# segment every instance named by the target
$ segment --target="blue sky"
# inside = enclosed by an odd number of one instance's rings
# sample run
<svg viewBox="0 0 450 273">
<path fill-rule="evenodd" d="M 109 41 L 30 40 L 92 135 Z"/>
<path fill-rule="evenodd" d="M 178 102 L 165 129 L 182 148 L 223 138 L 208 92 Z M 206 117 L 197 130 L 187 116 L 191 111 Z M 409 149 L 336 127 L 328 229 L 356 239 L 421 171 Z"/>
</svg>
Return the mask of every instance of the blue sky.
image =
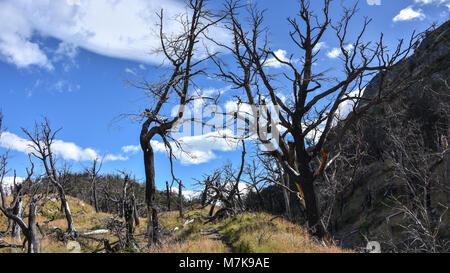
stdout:
<svg viewBox="0 0 450 273">
<path fill-rule="evenodd" d="M 97 156 L 105 157 L 103 172 L 109 173 L 119 169 L 131 171 L 139 180 L 144 178 L 142 155 L 138 148 L 139 124 L 129 119 L 116 119 L 122 114 L 135 113 L 148 102 L 142 92 L 128 85 L 123 81 L 136 75 L 145 76 L 149 81 L 160 71 L 161 55 L 149 53 L 159 45 L 154 33 L 156 18 L 154 13 L 164 8 L 168 18 L 184 11 L 183 2 L 176 0 L 32 0 L 0 0 L 0 104 L 4 117 L 5 132 L 0 140 L 0 154 L 11 148 L 10 168 L 17 170 L 19 176 L 24 176 L 26 164 L 26 143 L 20 127 L 31 128 L 34 122 L 44 116 L 48 117 L 54 128 L 64 128 L 57 136 L 59 162 L 68 162 L 74 171 L 78 171 Z M 362 17 L 367 16 L 374 19 L 365 36 L 365 40 L 377 39 L 380 32 L 384 33 L 386 42 L 392 46 L 399 38 L 408 38 L 414 29 L 422 32 L 434 22 L 441 23 L 449 19 L 450 0 L 360 0 L 359 4 L 360 10 L 349 30 L 353 34 L 360 29 Z M 194 159 L 182 155 L 175 163 L 175 172 L 190 189 L 193 184 L 193 178 L 220 166 L 228 160 L 239 161 L 240 151 L 221 142 L 214 142 L 200 137 L 187 140 L 191 151 L 198 156 Z M 262 8 L 266 8 L 266 23 L 270 28 L 270 46 L 281 58 L 297 51 L 289 41 L 287 17 L 294 16 L 298 5 L 296 0 L 273 1 L 269 0 L 254 1 Z M 339 68 L 339 58 L 333 51 L 337 43 L 332 33 L 327 33 L 323 40 L 318 67 Z M 163 149 L 157 149 L 156 159 L 157 187 L 163 189 L 165 179 L 170 181 L 169 162 Z M 197 84 L 206 92 L 224 91 L 223 106 L 233 95 L 227 84 L 214 79 L 202 78 Z M 340 5 L 352 6 L 355 2 L 351 0 L 342 1 L 336 0 L 331 11 L 331 20 L 337 20 L 341 13 Z M 222 30 L 214 30 L 215 39 L 225 41 L 229 38 Z M 177 31 L 177 25 L 168 19 L 166 26 L 169 31 Z M 282 70 L 283 66 L 273 62 L 270 68 L 274 71 Z M 313 0 L 313 8 L 319 7 L 321 1 Z M 213 8 L 219 7 L 219 1 L 213 1 Z"/>
</svg>

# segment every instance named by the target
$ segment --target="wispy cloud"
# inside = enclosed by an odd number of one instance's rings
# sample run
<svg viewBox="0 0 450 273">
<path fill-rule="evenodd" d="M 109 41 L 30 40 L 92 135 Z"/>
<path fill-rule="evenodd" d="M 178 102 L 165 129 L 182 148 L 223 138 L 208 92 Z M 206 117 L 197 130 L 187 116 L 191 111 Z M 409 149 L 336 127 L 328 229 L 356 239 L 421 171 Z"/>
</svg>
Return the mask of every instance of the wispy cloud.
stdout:
<svg viewBox="0 0 450 273">
<path fill-rule="evenodd" d="M 330 58 L 334 59 L 339 57 L 342 53 L 342 52 L 341 48 L 334 48 L 326 54 Z M 349 45 L 344 46 L 344 48 L 347 52 L 351 52 L 353 50 L 354 46 L 351 44 L 347 44 Z"/>
<path fill-rule="evenodd" d="M 377 5 L 377 6 L 381 5 L 381 0 L 367 0 L 367 2 L 366 0 L 367 4 L 372 6 L 373 5 Z"/>
<path fill-rule="evenodd" d="M 136 145 L 137 146 L 131 145 L 126 145 L 128 146 L 123 146 L 121 149 L 123 153 L 129 153 L 134 154 L 140 151 L 140 147 Z"/>
<path fill-rule="evenodd" d="M 37 79 L 33 84 L 31 87 L 25 89 L 27 92 L 27 96 L 29 97 L 33 96 L 34 93 L 39 90 L 45 90 L 51 92 L 61 93 L 66 92 L 74 92 L 80 90 L 81 86 L 80 85 L 76 83 L 72 83 L 71 81 L 63 79 L 59 79 L 55 81 L 51 81 L 39 79 Z"/>
<path fill-rule="evenodd" d="M 53 143 L 53 151 L 57 157 L 59 156 L 66 160 L 83 161 L 87 161 L 102 157 L 97 151 L 91 148 L 82 148 L 72 142 L 67 142 L 60 140 L 56 139 Z M 33 151 L 31 147 L 32 143 L 28 140 L 24 139 L 20 137 L 15 134 L 8 132 L 3 132 L 0 137 L 0 147 L 28 154 Z M 103 157 L 105 161 L 123 161 L 128 159 L 127 157 L 120 155 L 107 154 Z"/>
<path fill-rule="evenodd" d="M 272 56 L 273 57 L 268 58 L 264 64 L 264 66 L 269 67 L 275 68 L 279 68 L 284 65 L 283 63 L 279 62 L 276 58 Z M 287 53 L 285 50 L 279 49 L 278 50 L 274 52 L 275 56 L 280 60 L 283 61 L 288 62 L 289 60 L 286 55 Z"/>
<path fill-rule="evenodd" d="M 424 5 L 431 4 L 440 5 L 446 3 L 450 3 L 450 0 L 414 0 L 414 2 L 420 4 Z"/>
<path fill-rule="evenodd" d="M 421 6 L 425 5 L 429 5 L 431 4 L 437 6 L 445 5 L 450 11 L 450 0 L 415 0 L 416 5 L 417 4 L 420 4 Z"/>
<path fill-rule="evenodd" d="M 326 42 L 318 42 L 314 48 L 313 49 L 314 52 L 316 52 L 324 48 L 327 48 Z"/>
<path fill-rule="evenodd" d="M 125 68 L 125 72 L 133 75 L 137 75 L 136 72 L 135 73 L 132 69 L 128 68 Z"/>
</svg>

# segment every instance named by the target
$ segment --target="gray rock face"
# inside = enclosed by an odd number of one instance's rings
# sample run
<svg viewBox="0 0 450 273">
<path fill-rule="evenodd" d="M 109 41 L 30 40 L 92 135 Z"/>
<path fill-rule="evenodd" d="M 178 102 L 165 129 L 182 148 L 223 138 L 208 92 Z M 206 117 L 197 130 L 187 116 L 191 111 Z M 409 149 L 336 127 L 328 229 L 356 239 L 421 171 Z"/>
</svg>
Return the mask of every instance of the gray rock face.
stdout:
<svg viewBox="0 0 450 273">
<path fill-rule="evenodd" d="M 364 140 L 369 148 L 370 158 L 365 159 L 359 175 L 347 189 L 339 195 L 335 203 L 332 219 L 334 236 L 339 239 L 344 247 L 355 248 L 365 248 L 368 241 L 382 241 L 382 250 L 393 250 L 392 246 L 399 246 L 406 241 L 405 230 L 402 226 L 408 225 L 405 216 L 392 206 L 392 196 L 401 198 L 404 193 L 405 182 L 396 178 L 393 168 L 396 163 L 386 159 L 385 155 L 398 153 L 392 148 L 386 144 L 382 133 L 388 121 L 383 115 L 383 107 L 389 106 L 399 112 L 406 113 L 410 119 L 417 121 L 423 129 L 423 136 L 427 145 L 423 150 L 439 153 L 442 149 L 441 136 L 450 141 L 450 118 L 448 112 L 444 113 L 438 105 L 450 105 L 450 91 L 444 81 L 450 82 L 450 20 L 433 31 L 429 32 L 411 56 L 402 62 L 397 64 L 386 76 L 387 81 L 394 81 L 407 77 L 420 78 L 420 81 L 392 101 L 381 105 L 370 111 L 368 122 L 363 123 L 363 130 L 370 132 L 380 132 L 380 134 L 368 134 Z M 446 190 L 436 190 L 431 192 L 429 204 L 432 214 L 437 214 L 442 204 L 448 207 L 450 203 L 450 153 L 445 154 L 444 159 L 429 172 L 438 181 L 443 181 Z M 376 75 L 367 87 L 364 94 L 365 98 L 372 98 L 379 93 L 380 75 Z M 450 243 L 450 228 L 449 211 L 443 219 L 443 224 L 440 236 Z M 408 129 L 408 120 L 401 120 L 397 129 Z M 439 132 L 435 134 L 430 133 L 432 129 L 440 127 Z M 350 150 L 355 144 L 345 143 Z M 390 90 L 381 90 L 382 93 Z M 350 173 L 351 170 L 343 170 Z"/>
</svg>

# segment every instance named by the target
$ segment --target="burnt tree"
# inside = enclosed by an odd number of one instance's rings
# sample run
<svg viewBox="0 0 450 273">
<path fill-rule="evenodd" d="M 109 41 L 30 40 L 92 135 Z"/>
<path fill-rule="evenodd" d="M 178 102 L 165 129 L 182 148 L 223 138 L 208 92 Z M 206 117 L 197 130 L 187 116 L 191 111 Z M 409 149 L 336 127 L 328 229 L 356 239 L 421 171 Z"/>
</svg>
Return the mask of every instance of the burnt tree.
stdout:
<svg viewBox="0 0 450 273">
<path fill-rule="evenodd" d="M 61 206 L 65 214 L 67 225 L 67 229 L 66 231 L 68 235 L 74 235 L 76 232 L 71 211 L 66 196 L 65 190 L 63 186 L 64 174 L 59 173 L 56 166 L 56 157 L 53 151 L 53 145 L 56 135 L 61 129 L 53 131 L 47 118 L 45 118 L 39 125 L 36 121 L 34 130 L 32 132 L 22 127 L 23 132 L 28 136 L 30 143 L 31 154 L 41 162 L 45 171 L 46 177 L 49 181 L 56 189 L 61 202 Z"/>
<path fill-rule="evenodd" d="M 249 121 L 244 117 L 237 117 L 248 121 L 254 129 L 253 135 L 264 146 L 267 153 L 279 160 L 284 171 L 289 177 L 290 182 L 296 185 L 305 206 L 307 222 L 312 233 L 322 237 L 324 232 L 321 225 L 314 182 L 321 174 L 329 152 L 336 144 L 351 123 L 352 124 L 372 106 L 397 95 L 411 85 L 411 76 L 406 76 L 399 81 L 393 82 L 385 81 L 384 75 L 398 62 L 406 58 L 415 43 L 417 37 L 414 33 L 409 41 L 400 40 L 393 50 L 389 51 L 383 40 L 383 33 L 377 41 L 363 42 L 363 36 L 372 19 L 364 18 L 360 32 L 350 35 L 348 29 L 357 10 L 357 5 L 350 8 L 343 7 L 343 17 L 333 22 L 329 16 L 331 0 L 324 0 L 319 14 L 314 11 L 307 0 L 299 0 L 299 11 L 296 17 L 287 19 L 291 27 L 289 37 L 298 50 L 300 58 L 295 60 L 293 53 L 286 59 L 280 57 L 269 47 L 268 30 L 264 25 L 264 11 L 259 11 L 255 5 L 241 5 L 240 1 L 228 0 L 225 5 L 228 15 L 225 26 L 233 36 L 232 46 L 211 40 L 231 54 L 235 60 L 233 68 L 217 57 L 213 58 L 218 70 L 217 76 L 231 83 L 246 94 L 238 101 L 250 105 L 253 119 Z M 320 52 L 319 45 L 326 31 L 335 34 L 343 73 L 331 73 L 330 70 L 319 71 L 314 67 Z M 367 78 L 376 74 L 381 75 L 379 83 L 379 93 L 372 98 L 362 97 Z M 339 106 L 345 101 L 353 101 L 358 107 L 353 107 L 353 114 L 341 122 L 339 128 L 335 126 L 339 116 Z M 268 68 L 270 64 L 269 60 L 280 64 L 287 71 L 276 77 Z M 322 167 L 312 164 L 316 157 L 322 157 Z M 249 18 L 244 18 L 240 13 L 244 6 L 248 9 Z M 277 82 L 282 76 L 288 84 L 281 86 Z M 330 131 L 337 135 L 333 141 L 329 141 Z M 284 101 L 281 94 L 289 94 L 290 99 Z M 269 105 L 273 107 L 273 111 L 268 110 Z"/>
<path fill-rule="evenodd" d="M 164 14 L 162 9 L 159 15 L 159 36 L 162 48 L 157 52 L 162 54 L 170 65 L 168 77 L 158 82 L 150 83 L 145 80 L 136 82 L 128 81 L 131 85 L 144 90 L 154 105 L 149 106 L 139 115 L 142 121 L 140 136 L 140 144 L 143 154 L 146 182 L 145 196 L 146 200 L 148 220 L 147 231 L 148 245 L 158 242 L 158 213 L 155 198 L 156 187 L 155 183 L 154 150 L 151 143 L 154 137 L 159 136 L 163 141 L 170 154 L 171 159 L 173 155 L 170 140 L 170 130 L 182 121 L 186 106 L 190 102 L 194 100 L 194 96 L 190 95 L 194 77 L 205 72 L 201 65 L 210 57 L 202 58 L 193 58 L 197 47 L 196 45 L 203 34 L 208 28 L 222 19 L 215 16 L 205 7 L 207 1 L 199 0 L 189 0 L 187 4 L 188 14 L 179 16 L 177 20 L 181 23 L 182 33 L 167 36 L 164 30 Z M 178 111 L 174 117 L 169 117 L 164 114 L 162 109 L 170 102 L 178 106 Z"/>
</svg>

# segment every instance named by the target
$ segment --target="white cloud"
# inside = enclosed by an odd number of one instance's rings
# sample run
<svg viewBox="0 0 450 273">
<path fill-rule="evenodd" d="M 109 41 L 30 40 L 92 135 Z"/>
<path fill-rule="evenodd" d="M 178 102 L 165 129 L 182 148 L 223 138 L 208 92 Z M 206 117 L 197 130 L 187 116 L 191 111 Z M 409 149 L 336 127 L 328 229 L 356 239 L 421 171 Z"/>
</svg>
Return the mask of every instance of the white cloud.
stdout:
<svg viewBox="0 0 450 273">
<path fill-rule="evenodd" d="M 333 48 L 332 50 L 327 53 L 327 56 L 332 59 L 337 58 L 342 54 L 341 48 Z M 344 46 L 344 48 L 347 52 L 351 52 L 354 48 L 355 47 L 351 44 L 347 44 L 349 45 Z"/>
<path fill-rule="evenodd" d="M 353 106 L 354 108 L 355 103 L 357 103 L 359 99 L 351 97 L 358 97 L 363 95 L 365 89 L 360 90 L 356 90 L 349 93 L 344 97 L 352 98 L 340 103 L 340 104 L 337 111 L 337 115 L 339 119 L 345 119 L 348 115 L 349 113 L 353 111 Z"/>
<path fill-rule="evenodd" d="M 131 69 L 130 68 L 126 68 L 125 71 L 125 72 L 133 75 L 137 75 L 136 72 L 135 72 Z"/>
<path fill-rule="evenodd" d="M 450 0 L 416 0 L 413 2 L 418 3 L 424 5 L 430 4 L 441 5 L 439 4 L 449 3 L 450 1 Z"/>
<path fill-rule="evenodd" d="M 436 6 L 439 6 L 443 4 L 449 9 L 450 9 L 450 0 L 415 0 L 415 3 L 419 4 L 423 6 L 423 5 L 427 5 L 432 4 Z"/>
<path fill-rule="evenodd" d="M 60 140 L 56 139 L 53 143 L 53 151 L 56 156 L 59 156 L 66 160 L 83 161 L 93 160 L 97 158 L 101 158 L 97 151 L 91 148 L 82 148 L 71 142 L 67 142 Z M 27 154 L 33 151 L 29 146 L 33 144 L 28 140 L 24 139 L 12 133 L 8 132 L 2 132 L 0 139 L 0 147 L 17 151 L 22 152 Z M 106 154 L 104 160 L 107 161 L 127 160 L 129 158 L 119 155 Z"/>
<path fill-rule="evenodd" d="M 188 165 L 205 163 L 217 157 L 214 151 L 232 151 L 240 147 L 236 140 L 229 138 L 225 138 L 222 136 L 231 136 L 232 132 L 230 130 L 220 131 L 221 132 L 216 131 L 201 135 L 195 136 L 185 136 L 178 139 L 181 145 L 182 149 L 178 148 L 173 142 L 171 144 L 175 157 L 180 160 L 183 165 Z M 167 152 L 164 143 L 152 139 L 151 144 L 154 150 L 158 152 Z"/>
<path fill-rule="evenodd" d="M 104 160 L 105 161 L 124 161 L 128 160 L 128 157 L 122 155 L 118 155 L 109 154 L 105 155 Z M 98 156 L 95 158 L 99 158 Z M 92 160 L 94 159 L 90 159 L 88 160 Z"/>
<path fill-rule="evenodd" d="M 273 57 L 268 58 L 264 64 L 264 66 L 269 67 L 275 68 L 279 68 L 284 65 L 283 63 L 279 62 L 276 58 L 272 56 Z M 275 56 L 282 61 L 289 62 L 289 60 L 286 56 L 287 52 L 285 50 L 279 49 L 278 50 L 274 52 Z"/>
<path fill-rule="evenodd" d="M 76 60 L 77 54 L 78 56 L 79 51 L 78 47 L 74 44 L 65 42 L 64 41 L 59 43 L 58 47 L 53 53 L 52 62 L 58 62 L 62 61 L 62 65 L 65 72 L 69 71 L 71 67 L 78 67 Z"/>
<path fill-rule="evenodd" d="M 327 56 L 330 58 L 335 58 L 340 57 L 338 56 L 342 53 L 341 52 L 340 48 L 333 48 L 332 50 L 327 53 Z"/>
<path fill-rule="evenodd" d="M 70 93 L 71 92 L 76 91 L 80 89 L 80 85 L 78 84 L 73 84 L 68 81 L 64 80 L 59 80 L 54 83 L 49 85 L 48 88 L 48 90 L 53 91 L 60 93 L 66 92 L 66 91 Z"/>
<path fill-rule="evenodd" d="M 67 3 L 70 5 L 81 5 L 81 0 L 67 0 Z"/>
<path fill-rule="evenodd" d="M 0 58 L 7 62 L 15 65 L 19 68 L 24 68 L 33 65 L 44 68 L 48 70 L 54 70 L 53 66 L 43 51 L 37 43 L 31 41 L 34 31 L 32 27 L 30 26 L 26 16 L 22 14 L 20 9 L 11 2 L 7 1 L 8 2 L 0 2 Z"/>
<path fill-rule="evenodd" d="M 318 42 L 314 48 L 313 49 L 314 52 L 316 52 L 322 49 L 327 47 L 326 43 L 324 42 Z"/>
<path fill-rule="evenodd" d="M 156 13 L 164 9 L 165 21 L 165 29 L 168 34 L 179 33 L 181 28 L 179 23 L 173 19 L 180 19 L 180 14 L 184 14 L 186 11 L 183 1 L 171 0 L 97 0 L 93 1 L 83 0 L 52 1 L 44 0 L 5 0 L 0 2 L 0 52 L 3 59 L 20 67 L 36 65 L 50 69 L 54 68 L 45 53 L 33 39 L 42 36 L 49 36 L 60 40 L 64 42 L 105 56 L 133 60 L 146 63 L 160 63 L 162 56 L 149 53 L 153 50 L 159 48 L 159 39 L 155 37 L 157 32 L 156 25 L 158 19 Z M 221 41 L 227 41 L 227 34 L 219 29 L 214 29 L 214 38 Z"/>
<path fill-rule="evenodd" d="M 425 19 L 426 16 L 425 15 L 422 11 L 421 9 L 415 10 L 414 10 L 412 6 L 410 6 L 406 8 L 401 10 L 393 19 L 393 22 L 406 21 L 417 19 L 421 20 Z"/>
<path fill-rule="evenodd" d="M 14 184 L 14 177 L 12 176 L 7 176 L 3 178 L 2 185 L 1 185 L 6 193 L 6 194 L 10 194 L 11 190 L 11 188 Z M 16 177 L 16 184 L 18 184 L 22 183 L 25 179 L 26 178 L 20 177 Z"/>
<path fill-rule="evenodd" d="M 121 148 L 122 152 L 126 153 L 130 153 L 134 154 L 140 151 L 140 146 L 134 145 L 126 145 L 128 146 L 124 146 Z"/>
<path fill-rule="evenodd" d="M 70 59 L 74 59 L 78 54 L 78 50 L 77 46 L 71 43 L 64 42 L 60 42 L 55 52 L 54 60 L 57 60 L 65 56 L 69 57 Z"/>
<path fill-rule="evenodd" d="M 377 6 L 381 5 L 381 0 L 367 0 L 367 4 L 372 6 L 373 5 L 377 5 Z"/>
<path fill-rule="evenodd" d="M 202 191 L 188 190 L 183 189 L 182 191 L 183 197 L 187 199 L 187 200 L 191 200 L 196 197 L 201 196 L 199 195 L 203 192 Z M 170 191 L 173 193 L 178 194 L 179 190 L 178 191 L 178 187 L 171 187 Z"/>
</svg>

